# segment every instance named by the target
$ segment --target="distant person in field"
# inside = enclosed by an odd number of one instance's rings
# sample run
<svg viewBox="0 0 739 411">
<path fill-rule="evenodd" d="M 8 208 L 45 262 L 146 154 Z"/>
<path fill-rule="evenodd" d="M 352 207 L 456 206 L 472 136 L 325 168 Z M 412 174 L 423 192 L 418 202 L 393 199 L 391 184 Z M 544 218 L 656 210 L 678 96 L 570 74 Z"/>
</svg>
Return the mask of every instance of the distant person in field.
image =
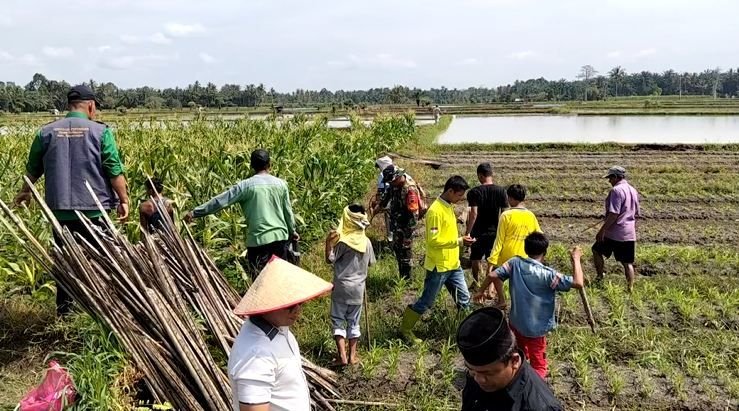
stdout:
<svg viewBox="0 0 739 411">
<path fill-rule="evenodd" d="M 141 203 L 139 210 L 139 220 L 143 229 L 150 233 L 157 229 L 163 228 L 165 223 L 164 218 L 159 211 L 157 207 L 157 202 L 162 209 L 166 211 L 169 216 L 170 220 L 174 219 L 172 203 L 169 199 L 164 196 L 163 191 L 164 187 L 162 182 L 158 177 L 154 177 L 145 181 L 146 193 L 148 199 Z"/>
<path fill-rule="evenodd" d="M 443 193 L 432 203 L 427 212 L 425 219 L 426 243 L 426 252 L 424 266 L 426 273 L 422 293 L 416 302 L 405 309 L 401 324 L 400 331 L 403 338 L 412 343 L 422 342 L 414 334 L 412 330 L 423 314 L 433 306 L 438 295 L 444 286 L 449 292 L 458 309 L 465 309 L 469 306 L 470 298 L 464 274 L 460 264 L 459 253 L 461 246 L 474 244 L 474 239 L 468 236 L 459 236 L 454 206 L 464 199 L 466 192 L 469 188 L 468 183 L 460 176 L 452 176 L 445 184 Z"/>
<path fill-rule="evenodd" d="M 533 232 L 542 232 L 537 219 L 533 212 L 525 208 L 524 203 L 527 192 L 526 188 L 519 184 L 513 184 L 507 188 L 506 192 L 508 201 L 510 208 L 501 214 L 499 220 L 493 247 L 488 259 L 489 271 L 492 271 L 507 261 L 516 256 L 526 257 L 524 242 L 527 236 Z M 487 292 L 487 297 L 491 298 L 494 290 L 483 290 L 481 291 Z"/>
<path fill-rule="evenodd" d="M 433 115 L 435 124 L 438 124 L 440 120 L 441 114 L 441 110 L 438 104 L 433 107 Z"/>
<path fill-rule="evenodd" d="M 635 273 L 633 264 L 635 259 L 636 229 L 636 219 L 640 214 L 639 196 L 637 190 L 626 181 L 626 170 L 618 165 L 610 168 L 604 178 L 607 178 L 612 187 L 605 200 L 605 212 L 606 217 L 603 225 L 596 235 L 596 242 L 592 245 L 593 259 L 596 270 L 596 281 L 602 280 L 604 273 L 604 259 L 614 255 L 615 259 L 623 265 L 629 291 L 632 290 L 635 278 Z"/>
<path fill-rule="evenodd" d="M 457 345 L 464 359 L 465 366 L 468 371 L 465 385 L 462 394 L 462 411 L 559 411 L 563 409 L 546 382 L 539 377 L 526 360 L 525 353 L 517 347 L 516 341 L 505 318 L 505 313 L 495 307 L 485 307 L 477 310 L 470 314 L 459 326 L 456 338 Z"/>
<path fill-rule="evenodd" d="M 335 365 L 359 364 L 357 347 L 360 336 L 360 321 L 365 292 L 365 287 L 369 266 L 375 264 L 375 257 L 373 248 L 369 239 L 365 234 L 365 230 L 369 225 L 367 215 L 363 206 L 354 204 L 345 208 L 337 230 L 332 230 L 326 239 L 325 256 L 328 263 L 333 265 L 334 271 L 333 282 L 334 286 L 331 298 L 331 314 L 332 330 L 337 347 L 338 357 Z"/>
<path fill-rule="evenodd" d="M 498 295 L 498 306 L 503 309 L 506 303 L 503 288 L 503 281 L 510 280 L 509 288 L 511 299 L 510 324 L 519 347 L 530 361 L 533 368 L 542 378 L 546 378 L 548 371 L 548 364 L 546 356 L 546 336 L 556 325 L 554 314 L 556 291 L 568 291 L 572 288 L 582 288 L 584 283 L 580 259 L 583 251 L 577 246 L 570 251 L 573 272 L 573 276 L 565 275 L 543 264 L 549 244 L 545 235 L 539 232 L 533 232 L 525 238 L 525 252 L 529 257 L 515 256 L 490 273 L 483 284 L 483 290 L 492 283 Z M 483 291 L 479 291 L 474 297 L 477 302 L 484 299 Z"/>
<path fill-rule="evenodd" d="M 495 240 L 500 215 L 509 206 L 505 189 L 493 183 L 493 171 L 491 163 L 480 163 L 477 168 L 477 176 L 481 185 L 473 188 L 467 193 L 467 199 L 470 209 L 466 225 L 466 234 L 477 240 L 471 247 L 471 258 L 473 282 L 470 289 L 476 289 L 478 285 L 479 275 L 483 271 L 483 260 L 490 256 Z"/>
<path fill-rule="evenodd" d="M 67 97 L 69 111 L 66 116 L 44 126 L 37 133 L 30 148 L 26 170 L 26 175 L 32 184 L 45 175 L 45 201 L 60 225 L 94 243 L 89 232 L 77 216 L 77 211 L 83 214 L 96 226 L 103 226 L 103 215 L 87 187 L 88 182 L 104 210 L 116 208 L 119 220 L 127 220 L 129 213 L 129 200 L 123 166 L 112 129 L 105 124 L 95 120 L 98 101 L 92 89 L 83 84 L 70 88 Z M 62 287 L 58 287 L 56 299 L 58 316 L 67 314 L 71 311 L 72 299 Z M 24 183 L 14 200 L 14 204 L 31 203 L 31 187 Z M 64 242 L 55 232 L 53 236 L 55 244 L 62 246 Z"/>
<path fill-rule="evenodd" d="M 261 148 L 251 152 L 251 165 L 255 175 L 236 184 L 204 204 L 197 207 L 186 216 L 185 220 L 189 222 L 194 218 L 198 218 L 213 214 L 237 202 L 241 206 L 247 225 L 247 235 L 246 242 L 249 273 L 255 278 L 273 255 L 290 261 L 289 240 L 299 240 L 289 194 L 287 182 L 270 174 L 271 164 L 269 153 Z"/>
</svg>

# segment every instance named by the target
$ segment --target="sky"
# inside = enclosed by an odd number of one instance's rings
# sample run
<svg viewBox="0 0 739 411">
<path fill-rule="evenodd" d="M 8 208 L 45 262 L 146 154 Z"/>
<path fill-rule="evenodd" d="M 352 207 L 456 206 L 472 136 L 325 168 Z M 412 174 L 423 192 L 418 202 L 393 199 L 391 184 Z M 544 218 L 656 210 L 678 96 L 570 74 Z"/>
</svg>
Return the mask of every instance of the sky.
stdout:
<svg viewBox="0 0 739 411">
<path fill-rule="evenodd" d="M 77 83 L 91 79 L 114 82 L 121 87 L 181 87 L 198 80 L 202 83 L 264 84 L 277 90 L 314 89 L 347 90 L 395 86 L 464 88 L 474 86 L 494 87 L 522 79 L 544 77 L 548 79 L 574 79 L 582 65 L 590 64 L 603 74 L 618 64 L 629 72 L 674 70 L 697 71 L 718 67 L 725 69 L 739 66 L 739 0 L 374 0 L 370 1 L 238 0 L 3 0 L 0 9 L 0 80 L 26 84 L 37 71 L 52 79 Z"/>
</svg>

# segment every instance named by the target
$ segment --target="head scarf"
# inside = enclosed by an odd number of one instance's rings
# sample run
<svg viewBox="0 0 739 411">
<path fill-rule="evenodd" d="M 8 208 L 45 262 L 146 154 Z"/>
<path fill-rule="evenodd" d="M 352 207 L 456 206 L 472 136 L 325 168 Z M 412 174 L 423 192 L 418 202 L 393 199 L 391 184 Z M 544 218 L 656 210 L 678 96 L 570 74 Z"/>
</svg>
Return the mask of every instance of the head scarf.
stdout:
<svg viewBox="0 0 739 411">
<path fill-rule="evenodd" d="M 347 205 L 344 209 L 337 231 L 339 235 L 339 242 L 345 243 L 346 245 L 355 250 L 362 253 L 366 252 L 367 246 L 369 240 L 365 234 L 365 230 L 370 224 L 365 213 L 358 212 L 356 213 L 351 211 Z"/>
<path fill-rule="evenodd" d="M 392 159 L 388 156 L 384 156 L 377 159 L 376 162 L 377 167 L 379 168 L 381 172 L 385 170 L 388 166 L 392 165 L 393 163 Z"/>
</svg>

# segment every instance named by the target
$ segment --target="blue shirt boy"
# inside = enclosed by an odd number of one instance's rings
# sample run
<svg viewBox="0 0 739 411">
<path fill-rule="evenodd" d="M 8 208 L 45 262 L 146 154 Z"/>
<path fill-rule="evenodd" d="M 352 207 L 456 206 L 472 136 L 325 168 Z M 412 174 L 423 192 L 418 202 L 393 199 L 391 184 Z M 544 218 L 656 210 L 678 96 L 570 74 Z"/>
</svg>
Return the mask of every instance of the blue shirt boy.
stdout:
<svg viewBox="0 0 739 411">
<path fill-rule="evenodd" d="M 532 258 L 523 258 L 518 256 L 511 259 L 495 270 L 495 275 L 502 281 L 510 280 L 510 295 L 511 300 L 510 323 L 521 335 L 532 338 L 544 336 L 556 326 L 554 315 L 556 291 L 568 291 L 572 288 L 573 276 L 564 275 Z"/>
</svg>

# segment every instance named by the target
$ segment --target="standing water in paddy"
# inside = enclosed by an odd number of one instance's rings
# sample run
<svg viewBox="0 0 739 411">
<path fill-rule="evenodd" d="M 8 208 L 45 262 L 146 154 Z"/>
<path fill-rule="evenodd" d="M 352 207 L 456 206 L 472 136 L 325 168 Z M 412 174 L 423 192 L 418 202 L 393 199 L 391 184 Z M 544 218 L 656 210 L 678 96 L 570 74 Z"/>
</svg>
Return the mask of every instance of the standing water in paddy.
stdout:
<svg viewBox="0 0 739 411">
<path fill-rule="evenodd" d="M 439 137 L 438 142 L 442 144 L 469 143 L 594 143 L 611 142 L 641 144 L 657 143 L 662 144 L 698 144 L 713 143 L 718 144 L 739 143 L 739 116 L 699 116 L 675 115 L 663 116 L 641 115 L 636 116 L 618 115 L 579 116 L 567 115 L 516 115 L 514 116 L 485 116 L 467 117 L 455 116 L 447 131 Z"/>
</svg>

